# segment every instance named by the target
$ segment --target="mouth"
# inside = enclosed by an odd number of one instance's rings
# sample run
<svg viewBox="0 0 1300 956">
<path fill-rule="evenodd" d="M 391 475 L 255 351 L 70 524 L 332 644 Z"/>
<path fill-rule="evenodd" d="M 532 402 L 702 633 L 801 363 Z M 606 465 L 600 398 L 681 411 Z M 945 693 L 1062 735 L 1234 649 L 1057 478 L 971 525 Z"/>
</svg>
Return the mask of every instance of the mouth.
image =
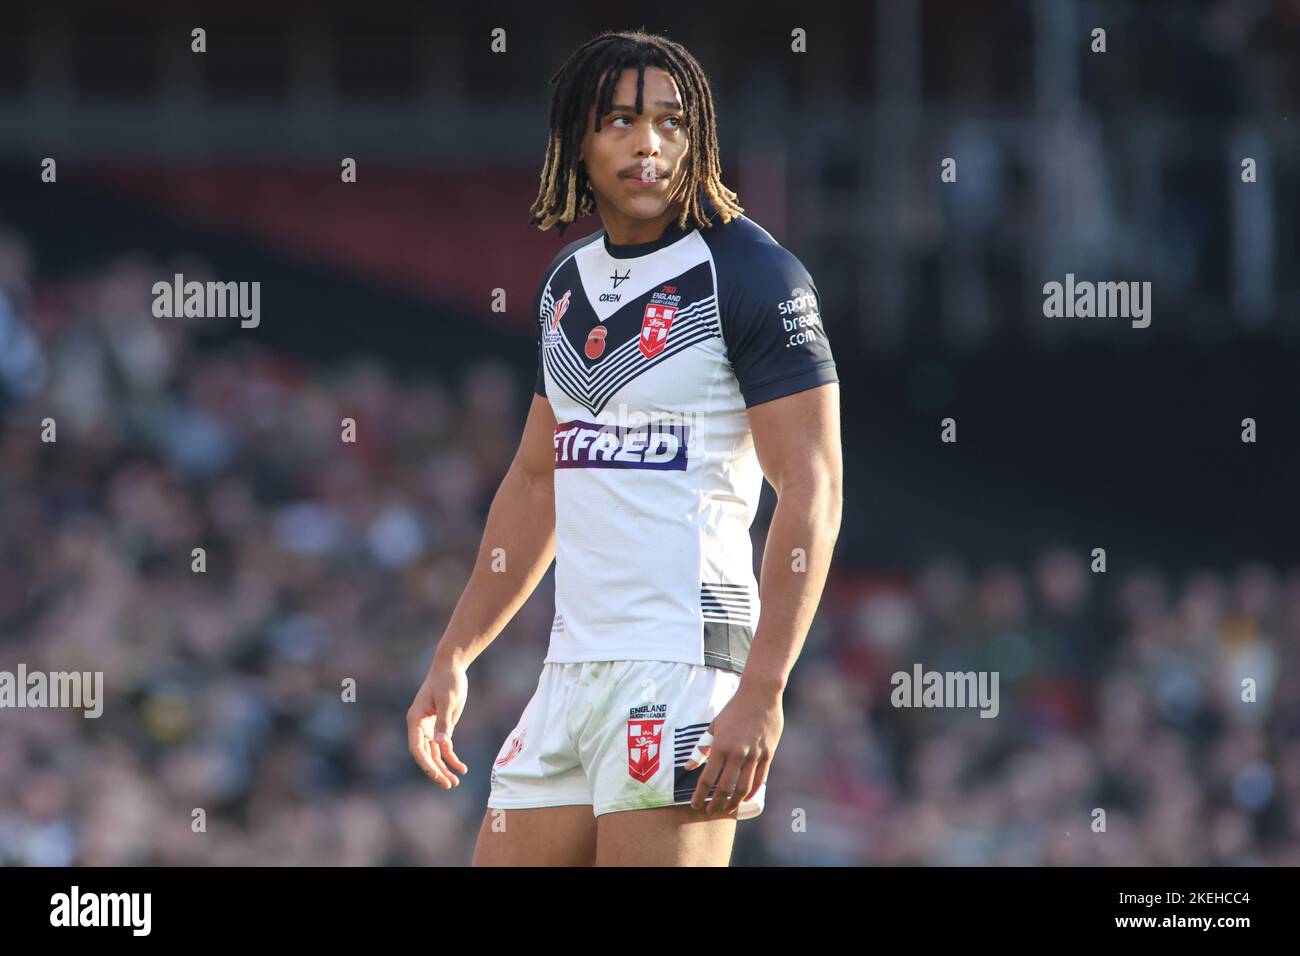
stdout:
<svg viewBox="0 0 1300 956">
<path fill-rule="evenodd" d="M 636 173 L 622 177 L 635 188 L 656 188 L 666 185 L 668 180 L 667 176 L 661 176 L 657 175 L 653 178 L 647 179 L 643 179 L 640 173 Z"/>
</svg>

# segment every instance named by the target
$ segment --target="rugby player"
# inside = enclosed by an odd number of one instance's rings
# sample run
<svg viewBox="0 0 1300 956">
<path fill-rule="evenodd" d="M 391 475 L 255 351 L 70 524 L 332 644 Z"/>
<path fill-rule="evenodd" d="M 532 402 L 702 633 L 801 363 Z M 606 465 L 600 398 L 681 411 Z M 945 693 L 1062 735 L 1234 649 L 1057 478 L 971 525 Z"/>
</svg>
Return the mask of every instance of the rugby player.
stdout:
<svg viewBox="0 0 1300 956">
<path fill-rule="evenodd" d="M 555 559 L 555 616 L 537 689 L 497 755 L 474 865 L 729 865 L 737 822 L 761 813 L 769 769 L 783 729 L 782 695 L 820 599 L 841 519 L 841 459 L 837 376 L 812 279 L 796 258 L 744 214 L 735 193 L 722 185 L 712 96 L 700 64 L 678 43 L 644 32 L 608 32 L 579 47 L 555 75 L 548 149 L 531 223 L 559 231 L 594 211 L 604 228 L 562 248 L 543 274 L 532 307 L 539 343 L 535 391 L 516 456 L 492 502 L 477 561 L 408 714 L 409 750 L 428 776 L 449 790 L 469 768 L 454 752 L 453 735 L 467 701 L 467 669 L 512 618 Z M 757 584 L 749 532 L 765 476 L 778 495 Z"/>
</svg>

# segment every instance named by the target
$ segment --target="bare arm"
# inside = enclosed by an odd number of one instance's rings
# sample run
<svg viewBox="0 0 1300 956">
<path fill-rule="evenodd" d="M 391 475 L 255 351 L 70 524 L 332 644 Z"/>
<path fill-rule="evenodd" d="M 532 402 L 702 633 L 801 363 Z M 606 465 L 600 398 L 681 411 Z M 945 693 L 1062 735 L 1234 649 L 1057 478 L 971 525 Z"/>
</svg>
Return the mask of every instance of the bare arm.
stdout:
<svg viewBox="0 0 1300 956">
<path fill-rule="evenodd" d="M 706 768 L 699 780 L 691 805 L 716 813 L 732 814 L 762 786 L 783 729 L 782 698 L 791 670 L 801 650 L 821 596 L 840 524 L 842 507 L 842 467 L 838 383 L 829 383 L 750 407 L 749 418 L 760 466 L 777 493 L 778 501 L 768 533 L 760 577 L 761 613 L 738 689 L 710 726 L 712 743 L 706 752 Z M 707 794 L 717 785 L 711 801 Z"/>
<path fill-rule="evenodd" d="M 752 407 L 748 412 L 760 467 L 776 492 L 778 500 L 768 532 L 760 576 L 760 617 L 742 677 L 742 684 L 771 693 L 782 693 L 805 639 L 822 594 L 839 530 L 842 510 L 842 463 L 838 384 L 831 383 Z"/>
<path fill-rule="evenodd" d="M 552 562 L 555 553 L 554 458 L 553 434 L 556 422 L 549 400 L 534 394 L 518 451 L 494 498 L 471 576 L 452 614 L 434 655 L 436 659 L 466 667 L 486 649 L 529 597 Z"/>
<path fill-rule="evenodd" d="M 472 574 L 436 648 L 429 670 L 407 714 L 409 751 L 427 775 L 446 789 L 460 784 L 451 767 L 464 774 L 469 769 L 453 751 L 452 734 L 463 709 L 468 692 L 467 667 L 494 640 L 534 590 L 554 557 L 555 543 L 553 434 L 556 422 L 551 405 L 543 396 L 534 395 L 517 453 L 494 498 Z"/>
</svg>

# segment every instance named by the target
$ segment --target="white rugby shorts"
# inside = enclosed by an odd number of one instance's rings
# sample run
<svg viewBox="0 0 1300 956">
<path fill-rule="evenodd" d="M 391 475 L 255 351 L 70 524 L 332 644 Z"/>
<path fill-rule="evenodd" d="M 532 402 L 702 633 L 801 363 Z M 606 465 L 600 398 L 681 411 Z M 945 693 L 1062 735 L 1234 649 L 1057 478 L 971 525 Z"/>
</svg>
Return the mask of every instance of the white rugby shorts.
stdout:
<svg viewBox="0 0 1300 956">
<path fill-rule="evenodd" d="M 488 808 L 515 809 L 589 804 L 595 814 L 689 804 L 704 768 L 683 769 L 688 761 L 704 762 L 698 745 L 710 743 L 707 727 L 739 688 L 739 673 L 676 661 L 622 661 L 544 662 L 537 689 L 498 754 L 492 770 Z M 762 812 L 766 781 L 751 799 L 740 803 L 737 819 L 746 820 Z"/>
</svg>

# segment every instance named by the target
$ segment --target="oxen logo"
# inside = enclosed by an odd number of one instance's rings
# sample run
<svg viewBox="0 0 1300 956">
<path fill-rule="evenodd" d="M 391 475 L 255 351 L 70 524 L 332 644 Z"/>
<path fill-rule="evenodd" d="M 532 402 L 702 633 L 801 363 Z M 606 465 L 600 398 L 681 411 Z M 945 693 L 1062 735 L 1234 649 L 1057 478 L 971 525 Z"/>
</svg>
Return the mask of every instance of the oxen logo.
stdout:
<svg viewBox="0 0 1300 956">
<path fill-rule="evenodd" d="M 639 344 L 640 351 L 647 358 L 651 358 L 661 352 L 665 346 L 673 318 L 677 309 L 673 307 L 653 304 L 648 304 L 645 309 Z"/>
<path fill-rule="evenodd" d="M 628 763 L 630 776 L 643 783 L 656 773 L 660 765 L 660 758 L 662 729 L 666 719 L 633 719 L 628 721 Z"/>
<path fill-rule="evenodd" d="M 597 325 L 588 334 L 584 349 L 585 355 L 592 360 L 598 359 L 604 353 L 607 328 L 603 325 Z"/>
</svg>

